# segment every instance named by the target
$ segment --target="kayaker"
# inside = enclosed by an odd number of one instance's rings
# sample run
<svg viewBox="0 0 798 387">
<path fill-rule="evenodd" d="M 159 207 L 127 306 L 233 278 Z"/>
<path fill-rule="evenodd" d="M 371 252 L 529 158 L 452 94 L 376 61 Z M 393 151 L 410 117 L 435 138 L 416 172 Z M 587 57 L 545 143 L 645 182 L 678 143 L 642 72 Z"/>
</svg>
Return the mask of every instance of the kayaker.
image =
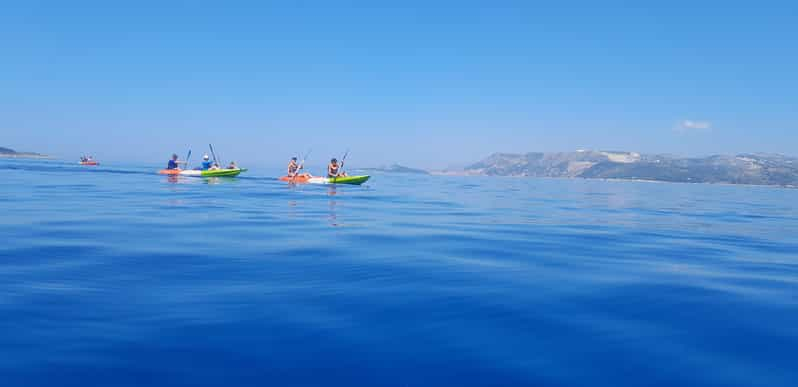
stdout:
<svg viewBox="0 0 798 387">
<path fill-rule="evenodd" d="M 300 168 L 298 165 L 297 161 L 297 157 L 292 157 L 289 162 L 288 165 L 287 170 L 287 176 L 290 177 L 295 177 L 297 174 Z"/>
<path fill-rule="evenodd" d="M 347 176 L 345 172 L 340 170 L 340 167 L 336 158 L 332 158 L 330 163 L 328 166 L 328 178 L 332 178 L 341 177 Z"/>
<path fill-rule="evenodd" d="M 288 171 L 287 176 L 291 178 L 300 177 L 313 177 L 308 173 L 299 173 L 300 170 L 304 169 L 304 166 L 297 163 L 297 157 L 292 157 L 288 165 Z"/>
<path fill-rule="evenodd" d="M 177 154 L 173 154 L 171 159 L 168 161 L 167 170 L 179 169 L 179 164 L 185 164 L 186 162 L 178 160 L 178 156 Z"/>
<path fill-rule="evenodd" d="M 228 169 L 236 169 L 238 168 L 237 165 L 235 161 L 231 161 L 227 168 Z"/>
<path fill-rule="evenodd" d="M 203 157 L 203 160 L 201 164 L 201 169 L 203 170 L 207 170 L 211 169 L 214 165 L 207 154 L 206 153 Z"/>
</svg>

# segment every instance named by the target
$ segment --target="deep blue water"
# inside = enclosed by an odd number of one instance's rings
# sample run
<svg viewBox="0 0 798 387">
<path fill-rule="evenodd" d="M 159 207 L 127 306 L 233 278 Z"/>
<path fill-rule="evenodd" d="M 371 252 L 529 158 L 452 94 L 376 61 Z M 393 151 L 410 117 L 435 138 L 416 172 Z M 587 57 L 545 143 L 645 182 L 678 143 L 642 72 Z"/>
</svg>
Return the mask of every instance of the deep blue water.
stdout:
<svg viewBox="0 0 798 387">
<path fill-rule="evenodd" d="M 158 166 L 79 167 L 71 162 L 0 160 L 0 386 L 272 385 L 277 386 L 530 386 L 600 385 L 611 386 L 798 386 L 798 190 L 758 187 L 644 183 L 611 181 L 379 175 L 363 187 L 289 186 L 274 179 L 280 170 L 254 169 L 236 179 L 169 178 L 152 173 Z"/>
</svg>

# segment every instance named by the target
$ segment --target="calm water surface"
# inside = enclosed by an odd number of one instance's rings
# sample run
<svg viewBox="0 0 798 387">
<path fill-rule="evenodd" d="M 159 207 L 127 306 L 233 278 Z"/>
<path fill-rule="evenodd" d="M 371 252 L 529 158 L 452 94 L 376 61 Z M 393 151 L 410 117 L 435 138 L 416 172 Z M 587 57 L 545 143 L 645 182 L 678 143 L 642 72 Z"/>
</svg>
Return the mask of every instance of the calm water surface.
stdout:
<svg viewBox="0 0 798 387">
<path fill-rule="evenodd" d="M 378 175 L 363 187 L 289 186 L 272 178 L 280 171 L 254 169 L 236 179 L 169 178 L 152 173 L 158 166 L 79 167 L 69 162 L 0 160 L 0 384 L 7 386 L 272 385 L 475 386 L 541 385 L 672 386 L 798 386 L 798 191 L 776 188 L 566 180 Z"/>
</svg>

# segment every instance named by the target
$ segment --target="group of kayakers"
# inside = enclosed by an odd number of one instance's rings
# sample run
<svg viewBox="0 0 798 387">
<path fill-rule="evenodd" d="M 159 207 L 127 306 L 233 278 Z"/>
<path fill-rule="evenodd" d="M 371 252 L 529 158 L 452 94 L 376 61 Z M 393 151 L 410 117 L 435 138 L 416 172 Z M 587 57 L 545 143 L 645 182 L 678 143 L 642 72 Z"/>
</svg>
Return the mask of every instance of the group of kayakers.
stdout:
<svg viewBox="0 0 798 387">
<path fill-rule="evenodd" d="M 298 163 L 298 157 L 292 157 L 288 163 L 287 174 L 288 178 L 294 178 L 298 177 L 309 178 L 314 177 L 309 173 L 301 173 L 300 171 L 304 169 L 304 165 Z M 341 169 L 341 165 L 336 158 L 332 158 L 327 167 L 327 178 L 344 177 L 348 175 Z M 221 169 L 218 163 L 210 159 L 209 155 L 205 154 L 202 159 L 201 167 L 194 169 L 201 170 L 217 170 Z M 180 169 L 181 164 L 185 165 L 188 162 L 180 160 L 177 154 L 173 154 L 167 165 L 167 170 L 171 170 Z M 239 167 L 233 160 L 226 169 L 235 169 Z"/>
<path fill-rule="evenodd" d="M 277 179 L 288 183 L 315 184 L 339 184 L 360 185 L 369 180 L 370 176 L 366 175 L 351 176 L 344 172 L 344 163 L 349 153 L 348 149 L 341 159 L 332 158 L 327 166 L 326 177 L 321 176 L 317 177 L 303 171 L 305 161 L 311 152 L 306 153 L 300 163 L 298 157 L 291 157 L 288 163 L 286 176 L 282 176 Z M 172 157 L 168 160 L 166 168 L 157 172 L 160 174 L 174 176 L 191 176 L 211 178 L 216 177 L 233 177 L 245 172 L 246 168 L 239 168 L 234 161 L 225 167 L 219 162 L 211 144 L 208 144 L 211 156 L 207 153 L 203 155 L 199 167 L 189 169 L 188 162 L 191 158 L 191 149 L 183 162 L 176 153 Z"/>
<path fill-rule="evenodd" d="M 207 153 L 202 156 L 202 160 L 199 167 L 189 170 L 187 165 L 191 155 L 190 150 L 185 161 L 179 160 L 178 154 L 172 154 L 172 156 L 168 161 L 166 169 L 161 171 L 162 174 L 180 174 L 191 175 L 190 171 L 200 171 L 202 176 L 210 176 L 216 172 L 223 173 L 229 170 L 240 170 L 235 162 L 231 162 L 224 170 L 217 161 L 215 154 L 212 159 Z M 324 182 L 330 180 L 319 180 L 325 178 L 315 177 L 309 173 L 303 172 L 304 168 L 304 162 L 308 155 L 305 155 L 301 163 L 298 161 L 298 157 L 291 157 L 287 167 L 287 175 L 281 178 L 281 180 L 291 181 L 314 182 L 319 181 Z M 332 158 L 327 166 L 326 179 L 333 179 L 333 182 L 351 183 L 352 182 L 361 183 L 368 179 L 368 176 L 350 178 L 343 169 L 343 163 L 349 152 L 347 151 L 340 163 L 337 158 Z M 214 149 L 210 146 L 212 154 Z"/>
<path fill-rule="evenodd" d="M 353 184 L 363 184 L 370 176 L 355 176 L 351 177 L 343 170 L 344 162 L 349 152 L 347 151 L 339 162 L 337 158 L 332 158 L 327 166 L 326 177 L 315 177 L 308 173 L 304 172 L 304 162 L 309 153 L 304 156 L 302 163 L 298 162 L 298 157 L 291 157 L 287 167 L 287 175 L 279 179 L 292 182 L 330 183 Z M 166 168 L 158 173 L 170 175 L 205 176 L 234 176 L 246 170 L 239 168 L 235 161 L 230 162 L 226 168 L 222 168 L 213 151 L 213 147 L 209 145 L 213 158 L 206 153 L 202 156 L 202 160 L 199 167 L 188 170 L 188 161 L 192 155 L 190 150 L 185 161 L 179 159 L 178 154 L 173 154 L 167 163 Z M 98 165 L 92 156 L 80 156 L 81 165 Z"/>
</svg>

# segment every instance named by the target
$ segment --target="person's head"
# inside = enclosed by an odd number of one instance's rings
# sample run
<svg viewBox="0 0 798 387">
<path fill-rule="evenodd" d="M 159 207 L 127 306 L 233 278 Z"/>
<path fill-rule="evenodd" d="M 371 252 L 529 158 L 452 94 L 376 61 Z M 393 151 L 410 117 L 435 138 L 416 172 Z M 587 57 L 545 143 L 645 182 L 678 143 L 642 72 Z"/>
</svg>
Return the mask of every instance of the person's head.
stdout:
<svg viewBox="0 0 798 387">
<path fill-rule="evenodd" d="M 209 159 L 209 157 L 206 153 L 203 157 L 203 160 L 208 161 Z"/>
<path fill-rule="evenodd" d="M 337 164 L 337 162 L 338 162 L 336 158 L 332 158 L 331 160 L 331 164 Z"/>
<path fill-rule="evenodd" d="M 292 156 L 291 161 L 296 162 L 297 161 L 297 157 L 293 157 Z"/>
<path fill-rule="evenodd" d="M 176 160 L 178 159 L 178 155 L 177 154 L 173 154 L 172 156 L 172 160 Z"/>
</svg>

